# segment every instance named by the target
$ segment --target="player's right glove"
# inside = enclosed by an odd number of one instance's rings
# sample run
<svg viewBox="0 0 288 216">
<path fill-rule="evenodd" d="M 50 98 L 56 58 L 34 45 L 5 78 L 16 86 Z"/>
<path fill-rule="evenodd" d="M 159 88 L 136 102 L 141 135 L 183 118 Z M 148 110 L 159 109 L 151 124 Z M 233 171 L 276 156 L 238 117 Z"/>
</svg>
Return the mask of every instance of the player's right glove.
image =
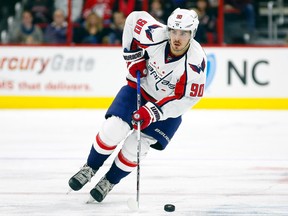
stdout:
<svg viewBox="0 0 288 216">
<path fill-rule="evenodd" d="M 146 61 L 144 57 L 143 57 L 138 60 L 131 62 L 127 62 L 127 67 L 129 71 L 130 74 L 135 78 L 137 78 L 137 74 L 138 70 L 140 72 L 140 76 L 141 78 L 147 76 L 147 74 Z"/>
</svg>

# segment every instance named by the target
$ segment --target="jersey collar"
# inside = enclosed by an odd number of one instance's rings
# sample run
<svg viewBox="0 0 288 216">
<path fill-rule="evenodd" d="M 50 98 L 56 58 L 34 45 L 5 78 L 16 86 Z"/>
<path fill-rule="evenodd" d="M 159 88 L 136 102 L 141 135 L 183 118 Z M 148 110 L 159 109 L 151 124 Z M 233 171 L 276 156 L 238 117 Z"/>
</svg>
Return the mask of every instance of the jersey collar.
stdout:
<svg viewBox="0 0 288 216">
<path fill-rule="evenodd" d="M 173 62 L 174 62 L 180 59 L 185 55 L 186 55 L 186 54 L 189 49 L 189 47 L 186 51 L 186 52 L 179 56 L 177 56 L 173 55 L 171 51 L 170 50 L 170 45 L 168 41 L 165 48 L 165 53 L 164 58 L 165 64 L 167 64 Z"/>
</svg>

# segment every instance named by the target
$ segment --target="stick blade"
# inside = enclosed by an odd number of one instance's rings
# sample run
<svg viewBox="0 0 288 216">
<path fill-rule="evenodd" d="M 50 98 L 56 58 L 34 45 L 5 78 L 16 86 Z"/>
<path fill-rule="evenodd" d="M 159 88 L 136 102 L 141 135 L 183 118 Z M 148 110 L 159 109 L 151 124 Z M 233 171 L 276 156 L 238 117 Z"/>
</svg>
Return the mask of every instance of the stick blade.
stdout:
<svg viewBox="0 0 288 216">
<path fill-rule="evenodd" d="M 139 210 L 139 202 L 138 202 L 134 199 L 133 198 L 129 198 L 127 201 L 127 205 L 130 210 L 134 212 L 140 211 Z"/>
</svg>

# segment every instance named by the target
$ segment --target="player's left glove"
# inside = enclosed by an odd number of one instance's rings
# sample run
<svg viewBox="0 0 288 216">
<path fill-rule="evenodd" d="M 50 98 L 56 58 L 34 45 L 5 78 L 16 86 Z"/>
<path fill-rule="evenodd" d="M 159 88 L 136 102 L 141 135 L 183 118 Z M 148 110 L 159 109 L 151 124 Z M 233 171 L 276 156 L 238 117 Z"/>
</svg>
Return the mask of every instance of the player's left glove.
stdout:
<svg viewBox="0 0 288 216">
<path fill-rule="evenodd" d="M 130 51 L 125 48 L 123 52 L 123 56 L 126 61 L 127 65 L 127 69 L 128 69 L 130 74 L 135 78 L 137 78 L 137 74 L 139 70 L 140 74 L 140 76 L 141 78 L 147 76 L 148 70 L 147 72 L 146 64 L 146 60 L 144 56 L 145 51 L 144 50 L 140 48 L 136 50 L 130 50 Z"/>
<path fill-rule="evenodd" d="M 140 129 L 142 130 L 146 128 L 153 122 L 155 122 L 159 120 L 162 116 L 162 111 L 159 107 L 154 104 L 150 102 L 149 102 L 139 108 L 139 110 L 135 111 L 132 116 L 132 124 L 134 129 L 137 129 L 137 122 L 141 121 L 140 122 Z"/>
</svg>

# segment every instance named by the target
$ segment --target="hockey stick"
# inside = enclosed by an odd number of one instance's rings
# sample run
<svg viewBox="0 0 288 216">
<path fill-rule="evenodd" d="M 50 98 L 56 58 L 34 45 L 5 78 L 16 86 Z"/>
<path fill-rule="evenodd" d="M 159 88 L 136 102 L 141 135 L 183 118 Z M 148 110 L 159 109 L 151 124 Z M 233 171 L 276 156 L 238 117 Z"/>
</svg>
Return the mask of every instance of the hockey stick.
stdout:
<svg viewBox="0 0 288 216">
<path fill-rule="evenodd" d="M 138 208 L 139 210 L 140 192 L 140 162 L 141 144 L 141 136 L 140 121 L 138 121 L 137 124 L 137 195 L 136 199 Z M 140 71 L 137 71 L 137 110 L 139 110 L 141 105 L 141 95 L 140 78 Z"/>
<path fill-rule="evenodd" d="M 141 124 L 139 120 L 137 123 L 137 185 L 136 189 L 137 191 L 136 202 L 135 199 L 131 198 L 128 199 L 127 202 L 129 208 L 134 211 L 138 211 L 139 210 L 140 194 L 140 166 L 141 140 L 141 131 L 140 126 Z M 137 110 L 139 110 L 141 105 L 141 96 L 140 77 L 140 71 L 137 71 Z"/>
</svg>

